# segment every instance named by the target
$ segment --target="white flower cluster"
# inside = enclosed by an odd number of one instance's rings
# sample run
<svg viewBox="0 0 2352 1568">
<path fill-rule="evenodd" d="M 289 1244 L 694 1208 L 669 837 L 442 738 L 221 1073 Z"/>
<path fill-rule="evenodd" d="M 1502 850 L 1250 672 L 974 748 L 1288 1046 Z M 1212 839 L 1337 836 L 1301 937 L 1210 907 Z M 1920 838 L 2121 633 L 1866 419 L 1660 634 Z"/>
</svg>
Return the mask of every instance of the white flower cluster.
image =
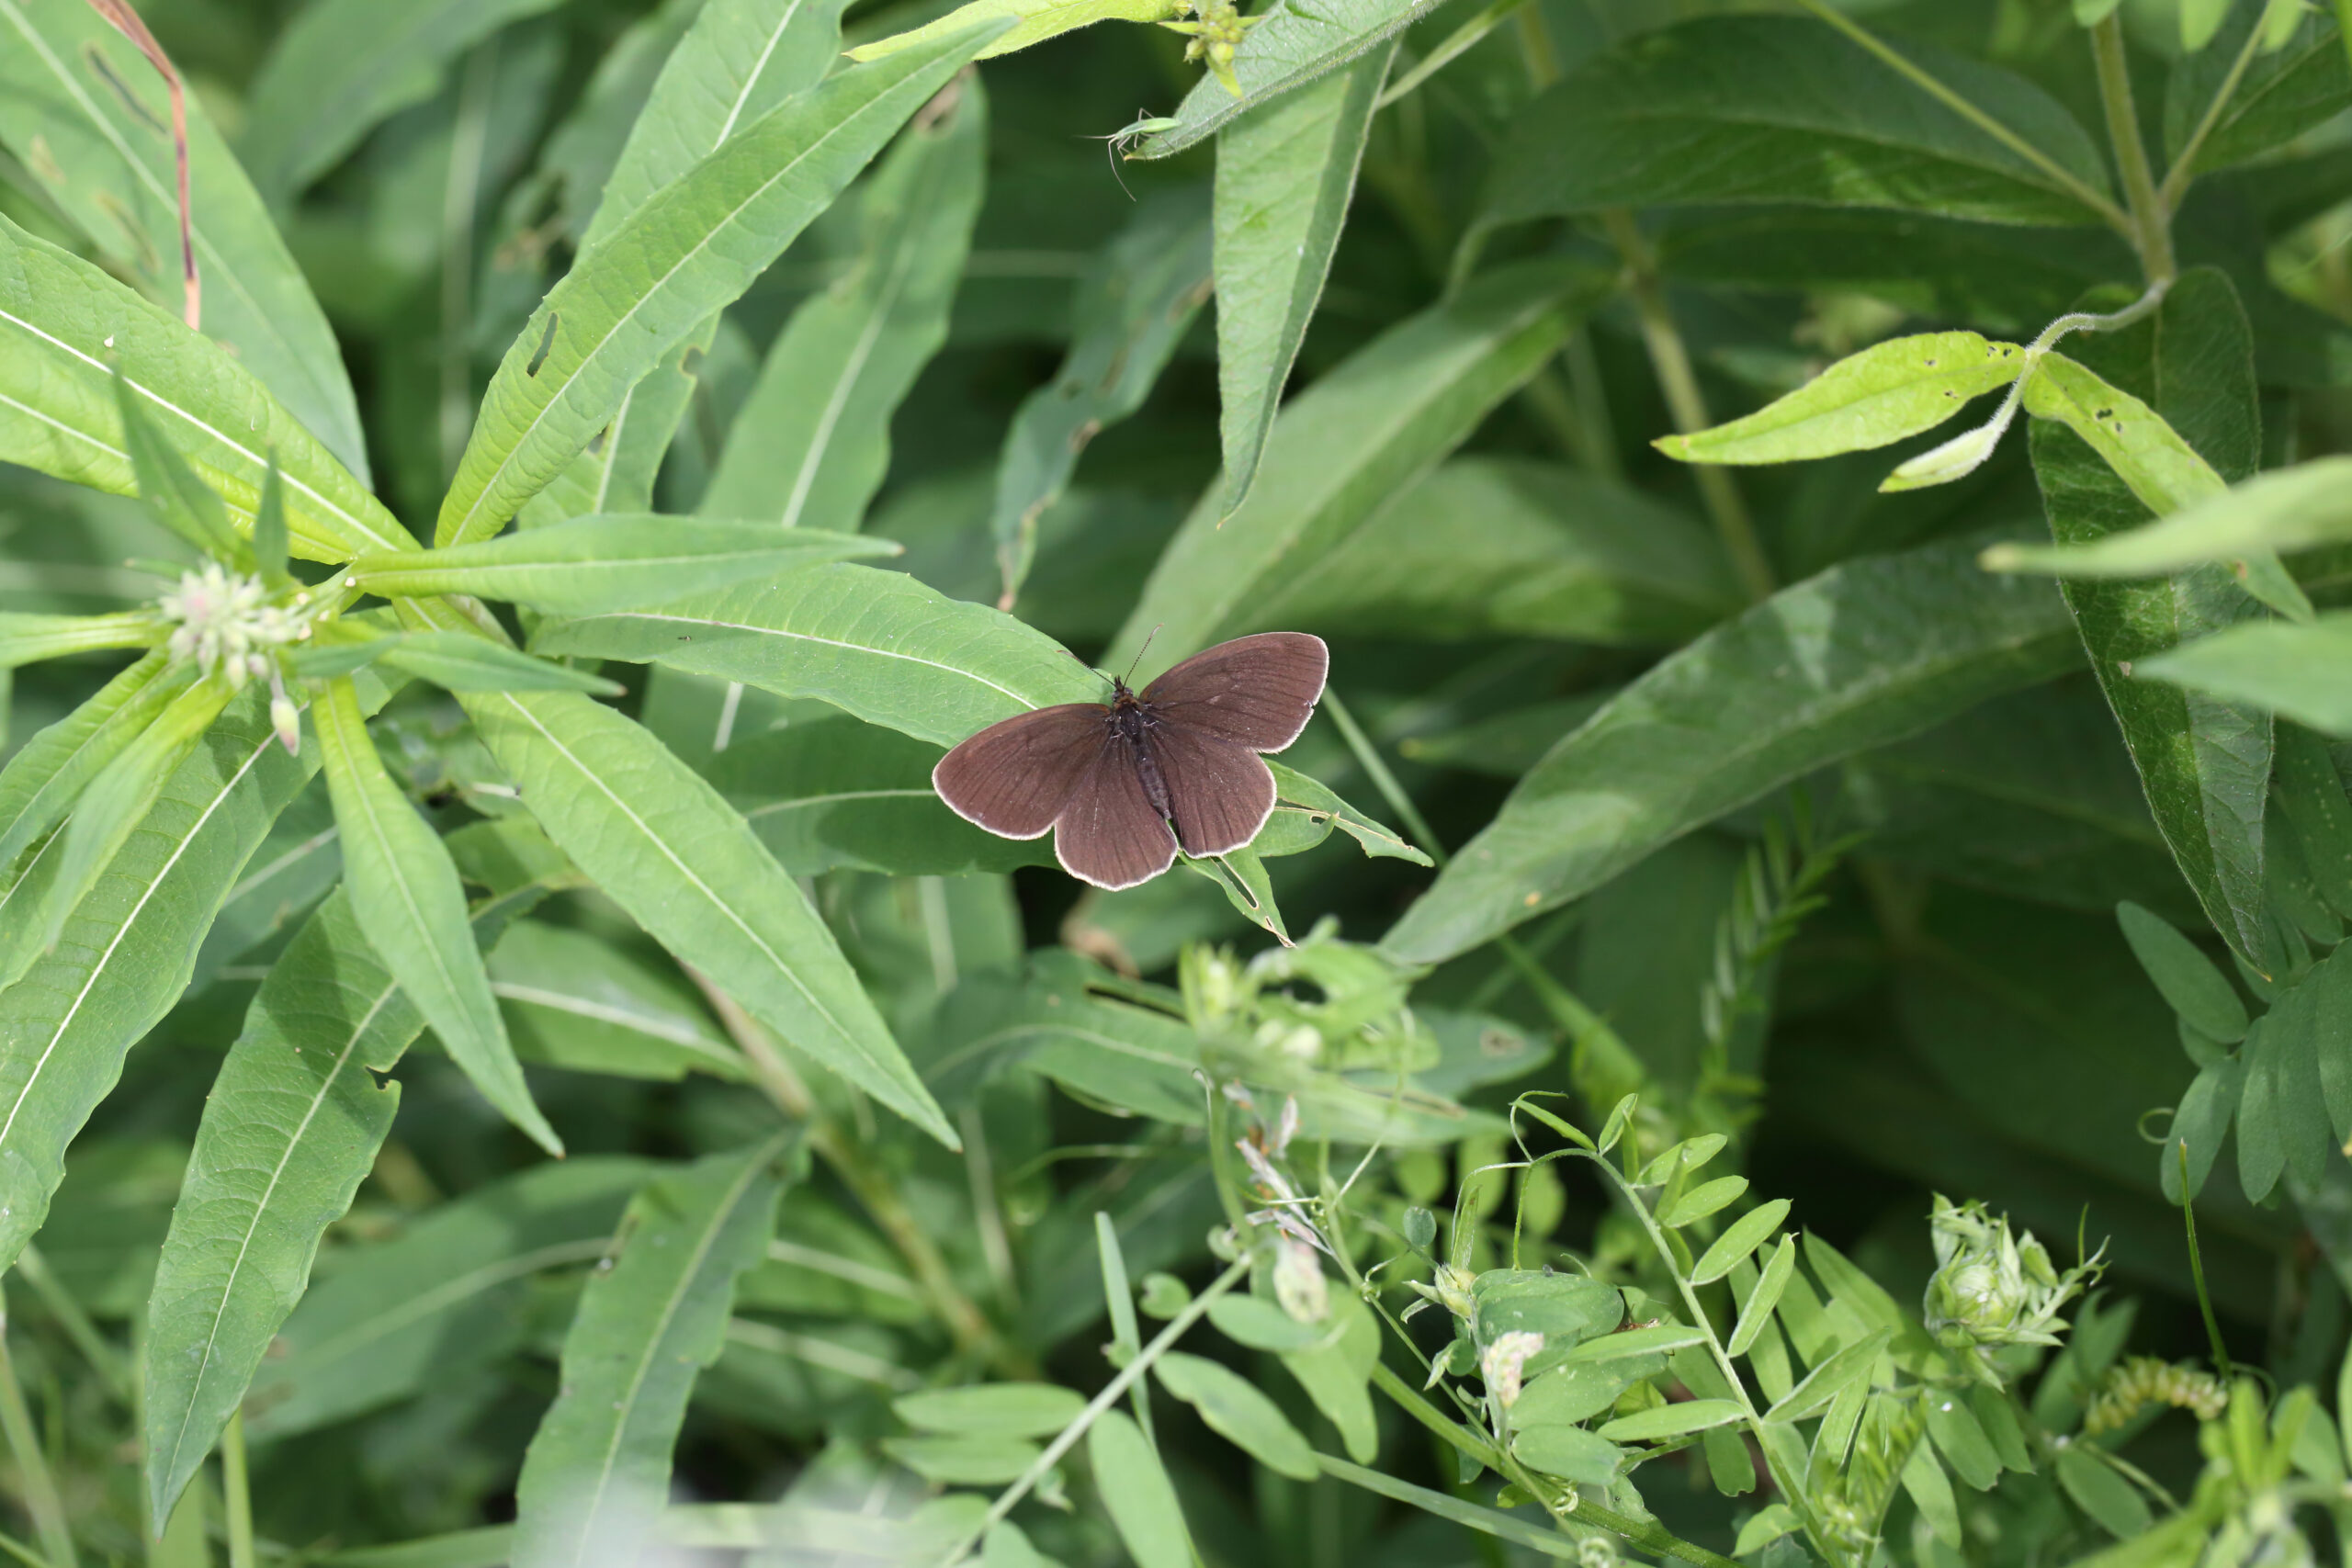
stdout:
<svg viewBox="0 0 2352 1568">
<path fill-rule="evenodd" d="M 175 660 L 194 660 L 205 677 L 223 674 L 233 691 L 242 690 L 248 679 L 267 679 L 272 690 L 271 717 L 277 735 L 290 754 L 299 749 L 299 710 L 286 691 L 277 650 L 311 637 L 310 620 L 300 612 L 310 596 L 298 591 L 291 606 L 272 602 L 270 591 L 260 578 L 232 572 L 217 562 L 208 561 L 199 570 L 184 572 L 176 588 L 159 596 L 158 607 L 164 619 L 176 623 L 166 645 Z"/>
</svg>

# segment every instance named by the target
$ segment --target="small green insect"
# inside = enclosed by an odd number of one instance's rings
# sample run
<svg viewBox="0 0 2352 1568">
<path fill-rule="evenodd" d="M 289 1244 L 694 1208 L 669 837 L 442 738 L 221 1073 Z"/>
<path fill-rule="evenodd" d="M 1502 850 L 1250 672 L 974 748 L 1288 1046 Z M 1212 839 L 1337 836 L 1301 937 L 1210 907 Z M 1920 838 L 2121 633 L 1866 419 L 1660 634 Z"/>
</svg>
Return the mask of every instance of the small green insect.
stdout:
<svg viewBox="0 0 2352 1568">
<path fill-rule="evenodd" d="M 1174 129 L 1180 122 L 1176 118 L 1147 117 L 1139 108 L 1138 118 L 1116 131 L 1096 139 L 1106 141 L 1106 151 L 1114 176 L 1133 200 L 1132 191 L 1126 188 L 1118 168 L 1119 158 L 1143 138 Z"/>
<path fill-rule="evenodd" d="M 1163 22 L 1159 25 L 1191 38 L 1185 55 L 1186 62 L 1204 62 L 1211 73 L 1237 98 L 1246 96 L 1232 66 L 1236 52 L 1249 29 L 1263 20 L 1265 14 L 1243 17 L 1233 0 L 1180 0 L 1179 14 L 1193 14 L 1198 20 Z"/>
</svg>

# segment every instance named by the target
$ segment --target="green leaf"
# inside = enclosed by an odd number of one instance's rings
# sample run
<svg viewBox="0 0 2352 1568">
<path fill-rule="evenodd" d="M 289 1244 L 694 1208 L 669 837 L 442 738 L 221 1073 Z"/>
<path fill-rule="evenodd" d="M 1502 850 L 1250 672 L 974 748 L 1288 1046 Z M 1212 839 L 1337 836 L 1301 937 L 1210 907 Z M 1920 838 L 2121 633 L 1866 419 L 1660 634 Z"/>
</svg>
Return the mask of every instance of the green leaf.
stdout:
<svg viewBox="0 0 2352 1568">
<path fill-rule="evenodd" d="M 2264 907 L 2262 829 L 2270 761 L 2269 720 L 2261 712 L 2130 676 L 2142 660 L 2254 614 L 2254 604 L 2222 569 L 2205 566 L 2159 582 L 2139 584 L 2069 581 L 2061 585 L 2105 695 L 2115 712 L 2165 841 L 2211 920 L 2235 950 L 2262 970 L 2273 964 Z M 2154 397 L 2154 410 L 2228 480 L 2251 475 L 2260 448 L 2249 330 L 2228 279 L 2208 267 L 2185 273 L 2151 320 L 2122 331 L 2075 339 L 2086 367 L 2124 391 Z M 2038 420 L 2031 430 L 2032 456 L 2053 538 L 2063 545 L 2076 545 L 2143 524 L 2149 512 L 2097 453 L 2070 429 Z"/>
<path fill-rule="evenodd" d="M 1104 682 L 1049 638 L 1000 611 L 950 600 L 905 574 L 847 564 L 800 570 L 775 581 L 687 597 L 657 609 L 546 624 L 532 639 L 534 652 L 649 661 L 743 683 L 785 696 L 819 698 L 867 720 L 926 740 L 952 745 L 998 720 L 1028 708 L 1104 698 Z"/>
<path fill-rule="evenodd" d="M 1598 293 L 1599 281 L 1587 272 L 1552 261 L 1507 267 L 1476 281 L 1449 301 L 1396 325 L 1312 384 L 1277 419 L 1252 495 L 1237 514 L 1225 518 L 1221 489 L 1206 493 L 1157 563 L 1138 604 L 1103 658 L 1113 669 L 1125 664 L 1158 626 L 1149 672 L 1224 637 L 1286 624 L 1287 599 L 1313 580 L 1320 561 L 1402 490 L 1430 469 L 1473 432 L 1491 409 L 1542 367 Z"/>
<path fill-rule="evenodd" d="M 1170 1394 L 1194 1406 L 1206 1425 L 1272 1471 L 1300 1481 L 1313 1481 L 1318 1473 L 1313 1449 L 1272 1400 L 1256 1386 L 1219 1362 L 1178 1351 L 1168 1351 L 1153 1364 L 1153 1372 Z"/>
<path fill-rule="evenodd" d="M 2275 727 L 2274 792 L 2301 844 L 2318 889 L 2329 907 L 2340 914 L 2352 914 L 2352 807 L 2326 745 L 2310 730 L 2290 723 Z M 0 801 L 6 801 L 5 778 L 0 776 Z M 0 865 L 6 863 L 5 844 L 0 844 Z"/>
<path fill-rule="evenodd" d="M 2161 917 L 2128 900 L 2117 906 L 2116 915 L 2123 934 L 2144 970 L 2177 1014 L 2208 1037 L 2227 1045 L 2244 1039 L 2249 1023 L 2243 1001 L 2222 972 L 2181 933 Z"/>
<path fill-rule="evenodd" d="M 252 570 L 255 560 L 246 542 L 232 527 L 220 497 L 200 481 L 187 461 L 162 437 L 118 366 L 113 380 L 116 407 L 139 494 L 156 521 L 203 554 L 240 570 Z M 265 494 L 268 492 L 277 472 L 273 465 L 266 472 Z"/>
<path fill-rule="evenodd" d="M 1281 1353 L 1281 1360 L 1323 1416 L 1332 1423 L 1351 1458 L 1369 1463 L 1378 1453 L 1378 1427 L 1368 1382 L 1380 1356 L 1381 1337 L 1378 1321 L 1358 1297 L 1343 1292 L 1332 1297 L 1330 1323 L 1337 1332 L 1312 1348 Z"/>
<path fill-rule="evenodd" d="M 1071 346 L 1054 379 L 1027 396 L 1013 419 L 1000 460 L 990 528 L 1003 585 L 999 607 L 1012 608 L 1034 558 L 1038 519 L 1063 494 L 1085 446 L 1102 429 L 1124 421 L 1141 407 L 1211 290 L 1212 231 L 1202 191 L 1189 189 L 1150 200 L 1095 257 L 1076 290 Z"/>
<path fill-rule="evenodd" d="M 1882 1328 L 1844 1346 L 1814 1367 L 1812 1371 L 1766 1413 L 1768 1421 L 1794 1422 L 1820 1414 L 1847 1391 L 1865 1386 L 1880 1356 L 1885 1352 L 1893 1337 L 1889 1330 Z"/>
<path fill-rule="evenodd" d="M 29 738 L 0 772 L 0 912 L 5 912 L 21 874 L 24 852 L 64 818 L 85 786 L 189 685 L 195 677 L 194 666 L 172 667 L 167 654 L 157 649 L 122 671 L 74 712 Z"/>
<path fill-rule="evenodd" d="M 1963 1540 L 1957 1504 L 1949 1481 L 1928 1444 L 1915 1443 L 1898 1472 L 1900 1483 L 1938 1540 L 1956 1550 Z"/>
<path fill-rule="evenodd" d="M 1740 1419 L 1744 1412 L 1738 1402 L 1726 1399 L 1695 1399 L 1677 1402 L 1612 1420 L 1598 1428 L 1598 1436 L 1615 1441 L 1647 1441 L 1701 1431 Z"/>
<path fill-rule="evenodd" d="M 2245 163 L 2279 149 L 2341 111 L 2352 97 L 2352 71 L 2347 71 L 2346 47 L 2339 31 L 2301 6 L 2241 6 L 2218 47 L 2177 62 L 2168 83 L 2163 110 L 2166 157 L 2177 158 L 2222 88 L 2252 28 L 2270 28 L 2282 18 L 2289 33 L 2274 43 L 2266 36 L 2264 51 L 2235 81 L 2229 100 L 2199 149 L 2193 167 L 2199 174 Z"/>
<path fill-rule="evenodd" d="M 151 612 L 135 611 L 99 615 L 76 615 L 0 613 L 0 671 L 83 652 L 150 646 L 158 640 L 164 627 Z"/>
<path fill-rule="evenodd" d="M 708 515 L 774 520 L 786 528 L 857 529 L 890 464 L 889 422 L 918 376 L 946 339 L 949 315 L 982 198 L 988 116 L 978 77 L 960 81 L 944 113 L 921 118 L 891 151 L 861 193 L 861 249 L 845 277 L 801 305 L 770 350 L 759 379 L 734 422 L 699 511 Z"/>
<path fill-rule="evenodd" d="M 1446 462 L 1374 513 L 1299 578 L 1281 604 L 1285 624 L 1329 633 L 1434 639 L 1521 636 L 1613 645 L 1675 644 L 1695 635 L 1741 605 L 1717 544 L 1693 519 L 1635 491 L 1562 466 L 1521 458 L 1473 455 Z"/>
<path fill-rule="evenodd" d="M 1183 14 L 1177 0 L 968 0 L 944 16 L 920 28 L 847 51 L 852 59 L 862 62 L 880 60 L 967 28 L 1009 21 L 1013 25 L 975 57 L 983 59 L 1009 53 L 1106 19 L 1147 23 L 1165 21 Z"/>
<path fill-rule="evenodd" d="M 1263 1298 L 1236 1293 L 1221 1297 L 1211 1303 L 1207 1314 L 1213 1325 L 1238 1344 L 1253 1349 L 1273 1352 L 1295 1351 L 1316 1346 L 1342 1329 L 1341 1322 L 1304 1323 L 1293 1318 L 1275 1303 Z"/>
<path fill-rule="evenodd" d="M 892 1402 L 892 1410 L 909 1426 L 930 1431 L 979 1437 L 1015 1438 L 1046 1437 L 1058 1433 L 1082 1413 L 1087 1401 L 1080 1394 L 1057 1385 L 1035 1382 L 985 1384 L 907 1394 Z"/>
<path fill-rule="evenodd" d="M 165 85 L 140 51 L 91 6 L 68 0 L 0 0 L 0 134 L 49 198 L 149 298 L 175 316 L 186 306 L 175 154 Z M 330 324 L 244 172 L 211 121 L 203 90 L 185 100 L 192 204 L 189 227 L 201 286 L 201 324 L 361 481 L 368 478 L 366 451 L 351 387 Z"/>
<path fill-rule="evenodd" d="M 2352 614 L 2337 613 L 2320 616 L 2309 625 L 2251 621 L 2188 641 L 2158 654 L 2132 661 L 2132 674 L 2139 680 L 2165 682 L 2192 694 L 2190 701 L 2229 705 L 2235 710 L 2270 711 L 2335 736 L 2352 734 L 2352 692 L 2345 684 L 2352 668 Z"/>
<path fill-rule="evenodd" d="M 1130 1417 L 1116 1409 L 1101 1414 L 1088 1432 L 1088 1453 L 1103 1505 L 1136 1568 L 1192 1568 L 1193 1551 L 1176 1493 L 1155 1451 Z"/>
<path fill-rule="evenodd" d="M 232 696 L 227 682 L 215 676 L 190 686 L 105 765 L 74 802 L 74 812 L 43 857 L 47 882 L 39 903 L 27 906 L 28 919 L 0 937 L 0 986 L 12 983 L 24 974 L 39 951 L 55 945 L 67 919 L 130 840 L 167 784 Z M 28 867 L 22 891 L 30 894 L 31 874 Z"/>
<path fill-rule="evenodd" d="M 2194 52 L 2203 49 L 2211 40 L 2232 7 L 2233 0 L 2180 0 L 2177 6 L 2181 46 L 2185 52 Z"/>
<path fill-rule="evenodd" d="M 2051 678 L 2076 659 L 2062 606 L 2042 592 L 2018 592 L 1976 570 L 1966 545 L 1940 544 L 1898 555 L 1856 559 L 1789 588 L 1655 665 L 1527 773 L 1494 821 L 1465 847 L 1383 941 L 1408 962 L 1433 962 L 1468 950 L 1538 913 L 1597 888 L 1664 843 L 1813 769 L 1943 721 L 1999 693 Z"/>
<path fill-rule="evenodd" d="M 1929 1437 L 1943 1459 L 1966 1484 L 1978 1491 L 1987 1491 L 1997 1483 L 2002 1466 L 1998 1455 L 1961 1393 L 1931 1389 L 1927 1392 L 1927 1424 Z"/>
<path fill-rule="evenodd" d="M 1579 1483 L 1605 1487 L 1614 1483 L 1623 1472 L 1627 1455 L 1615 1444 L 1593 1431 L 1574 1426 L 1543 1425 L 1519 1431 L 1510 1443 L 1513 1456 L 1541 1473 L 1558 1476 Z"/>
<path fill-rule="evenodd" d="M 944 753 L 940 747 L 842 715 L 821 716 L 735 740 L 716 757 L 707 775 L 787 872 L 798 877 L 845 866 L 902 875 L 941 875 L 1051 863 L 1051 851 L 1039 840 L 1007 840 L 986 832 L 948 810 L 931 785 L 931 772 Z"/>
<path fill-rule="evenodd" d="M 784 1181 L 776 1166 L 793 1134 L 780 1133 L 748 1149 L 707 1156 L 682 1172 L 658 1178 L 632 1200 L 606 1265 L 592 1274 L 564 1344 L 561 1389 L 531 1440 L 517 1485 L 514 1568 L 553 1568 L 635 1557 L 667 1498 L 673 1448 L 698 1370 L 716 1359 L 722 1347 L 737 1276 L 758 1262 L 765 1251 Z"/>
<path fill-rule="evenodd" d="M 2069 577 L 2128 578 L 2166 575 L 2206 562 L 2233 564 L 2258 551 L 2290 552 L 2352 540 L 2352 457 L 2324 457 L 2256 476 L 2226 491 L 2191 496 L 2178 509 L 2143 526 L 2092 538 L 2079 545 L 1998 545 L 1985 551 L 1987 570 L 2041 571 Z"/>
<path fill-rule="evenodd" d="M 552 1155 L 561 1156 L 562 1145 L 533 1101 L 499 1012 L 471 927 L 458 874 L 441 841 L 383 769 L 348 678 L 337 678 L 325 685 L 312 711 L 338 825 L 354 912 L 377 953 L 483 1098 Z"/>
<path fill-rule="evenodd" d="M 648 932 L 816 1062 L 841 1075 L 952 1146 L 954 1136 L 808 900 L 758 843 L 741 817 L 651 735 L 608 707 L 571 694 L 469 694 L 461 698 L 481 736 L 555 843 Z"/>
<path fill-rule="evenodd" d="M 1520 112 L 1494 164 L 1483 221 L 1496 223 L 1627 206 L 1779 202 L 1886 208 L 2007 223 L 2064 225 L 2092 222 L 2095 214 L 2067 185 L 1923 93 L 1910 81 L 1826 23 L 1792 17 L 1714 17 L 1635 36 L 1595 56 Z M 2022 77 L 1913 41 L 1901 47 L 1916 63 L 2043 152 L 2080 186 L 2104 197 L 2108 181 L 2090 138 L 2056 101 Z"/>
<path fill-rule="evenodd" d="M 552 615 L 588 615 L 644 606 L 769 578 L 800 567 L 848 558 L 893 554 L 899 547 L 886 541 L 814 530 L 783 531 L 765 524 L 635 514 L 583 516 L 476 543 L 427 550 L 362 555 L 348 571 L 368 592 L 387 596 L 461 593 L 514 601 Z"/>
<path fill-rule="evenodd" d="M 305 924 L 270 970 L 210 1090 L 150 1296 L 144 1388 L 147 1481 L 153 1517 L 165 1517 L 241 1400 L 285 1319 L 303 1295 L 322 1233 L 345 1213 L 391 1124 L 401 1090 L 370 1076 L 389 1071 L 423 1027 L 424 1018 L 399 990 L 358 928 L 346 892 L 336 892 Z"/>
<path fill-rule="evenodd" d="M 1041 1452 L 1036 1444 L 1001 1436 L 983 1437 L 954 1435 L 885 1438 L 879 1446 L 886 1454 L 930 1482 L 943 1485 L 1001 1487 L 1018 1479 Z"/>
<path fill-rule="evenodd" d="M 224 347 L 197 334 L 91 264 L 37 239 L 0 215 L 0 458 L 117 495 L 139 493 L 113 384 L 118 373 L 141 401 L 165 441 L 190 463 L 199 482 L 220 497 L 232 519 L 251 525 L 273 454 L 283 473 L 292 548 L 307 559 L 341 561 L 369 548 L 404 548 L 413 541 L 376 499 Z"/>
<path fill-rule="evenodd" d="M 641 1078 L 674 1081 L 693 1070 L 740 1081 L 750 1074 L 741 1054 L 713 1029 L 698 999 L 626 953 L 584 931 L 527 920 L 516 920 L 487 958 L 492 989 L 509 1026 L 518 1059 L 530 1063 Z"/>
<path fill-rule="evenodd" d="M 381 639 L 385 646 L 379 656 L 383 662 L 452 691 L 568 690 L 617 697 L 625 690 L 616 682 L 591 673 L 554 664 L 474 636 L 452 632 L 412 632 Z"/>
<path fill-rule="evenodd" d="M 1771 1315 L 1795 1269 L 1797 1246 L 1794 1235 L 1784 1235 L 1778 1248 L 1763 1267 L 1755 1286 L 1743 1302 L 1736 1327 L 1725 1348 L 1734 1356 L 1747 1354 L 1771 1319 Z"/>
<path fill-rule="evenodd" d="M 779 104 L 819 85 L 838 58 L 841 0 L 709 0 L 696 10 L 691 28 L 670 51 L 606 176 L 599 184 L 599 200 L 580 238 L 583 247 L 602 241 L 711 152 L 753 126 Z"/>
<path fill-rule="evenodd" d="M 245 165 L 275 203 L 287 201 L 347 155 L 372 128 L 400 109 L 432 97 L 449 65 L 474 45 L 515 20 L 551 9 L 556 0 L 474 0 L 388 6 L 368 0 L 321 0 L 303 9 L 281 33 L 254 77 L 239 151 Z"/>
<path fill-rule="evenodd" d="M 286 1319 L 272 1353 L 264 1355 L 246 1401 L 247 1429 L 254 1438 L 288 1438 L 416 1394 L 452 1380 L 481 1375 L 523 1342 L 531 1326 L 528 1297 L 533 1280 L 552 1269 L 590 1267 L 607 1255 L 625 1204 L 661 1168 L 639 1158 L 588 1156 L 550 1163 L 486 1184 L 412 1221 L 390 1237 L 347 1247 Z M 393 1052 L 387 1037 L 370 1032 L 361 1049 Z M 344 1103 L 337 1084 L 321 1102 L 322 1115 Z"/>
<path fill-rule="evenodd" d="M 1228 516 L 1238 509 L 1251 489 L 1282 395 L 1319 300 L 1353 193 L 1375 107 L 1395 54 L 1394 43 L 1370 51 L 1351 65 L 1244 118 L 1217 141 L 1214 204 L 1214 249 L 1224 488 L 1219 506 Z"/>
<path fill-rule="evenodd" d="M 1668 456 L 1686 462 L 1747 464 L 1786 462 L 1881 447 L 1933 428 L 1960 412 L 1969 400 L 2010 384 L 2028 367 L 2024 352 L 2016 344 L 1990 341 L 1973 332 L 1943 332 L 1891 339 L 1845 356 L 1802 387 L 1749 415 L 1701 432 L 1662 437 L 1652 444 Z"/>
<path fill-rule="evenodd" d="M 1783 1224 L 1791 1206 L 1789 1200 L 1773 1200 L 1739 1217 L 1710 1246 L 1692 1268 L 1690 1278 L 1693 1284 L 1705 1284 L 1723 1277 L 1748 1257 Z"/>
<path fill-rule="evenodd" d="M 1434 14 L 1444 0 L 1326 0 L 1305 9 L 1288 6 L 1261 12 L 1265 20 L 1252 27 L 1232 62 L 1238 95 L 1209 75 L 1199 80 L 1176 109 L 1174 125 L 1147 136 L 1128 156 L 1155 160 L 1180 152 L 1287 93 L 1355 62 L 1424 18 Z"/>
<path fill-rule="evenodd" d="M 2133 1485 L 2100 1455 L 2079 1445 L 2061 1450 L 2057 1455 L 2057 1477 L 2067 1495 L 2091 1519 L 2119 1540 L 2132 1540 L 2148 1531 L 2152 1517 L 2149 1507 Z"/>
<path fill-rule="evenodd" d="M 61 936 L 0 998 L 0 1259 L 12 1260 L 39 1227 L 62 1171 L 62 1152 L 119 1076 L 124 1054 L 178 1000 L 211 915 L 277 814 L 306 783 L 316 763 L 286 756 L 269 722 L 265 694 L 252 689 L 230 705 L 169 779 L 139 827 L 66 919 Z"/>
<path fill-rule="evenodd" d="M 1609 1362 L 1663 1354 L 1690 1346 L 1703 1344 L 1708 1337 L 1702 1330 L 1673 1324 L 1661 1325 L 1601 1335 L 1577 1345 L 1566 1359 L 1566 1365 L 1577 1366 Z"/>
<path fill-rule="evenodd" d="M 2160 516 L 2222 495 L 2228 488 L 2219 474 L 2154 410 L 2063 355 L 2053 352 L 2045 355 L 2025 388 L 2024 405 L 2029 413 L 2063 423 L 2094 448 L 2145 506 Z"/>
<path fill-rule="evenodd" d="M 1656 1215 L 1660 1224 L 1669 1228 L 1679 1228 L 1714 1213 L 1735 1201 L 1747 1191 L 1748 1182 L 1744 1177 L 1727 1176 L 1708 1181 L 1660 1204 Z"/>
<path fill-rule="evenodd" d="M 605 426 L 633 388 L 715 310 L 737 299 L 917 109 L 995 33 L 989 29 L 969 32 L 833 77 L 741 130 L 655 196 L 580 260 L 539 304 L 493 378 L 435 527 L 436 545 L 465 544 L 490 536 Z"/>
</svg>

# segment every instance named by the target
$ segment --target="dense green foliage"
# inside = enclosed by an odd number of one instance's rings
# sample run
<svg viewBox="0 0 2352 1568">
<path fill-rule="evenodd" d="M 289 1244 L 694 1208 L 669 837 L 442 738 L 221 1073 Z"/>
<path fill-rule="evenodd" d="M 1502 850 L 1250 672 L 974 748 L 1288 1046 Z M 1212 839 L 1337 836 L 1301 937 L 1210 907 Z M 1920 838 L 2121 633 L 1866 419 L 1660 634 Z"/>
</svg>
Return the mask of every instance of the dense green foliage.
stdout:
<svg viewBox="0 0 2352 1568">
<path fill-rule="evenodd" d="M 1702 1568 L 2302 1568 L 2352 1530 L 2352 0 L 0 0 L 0 1553 L 27 1563 L 1027 1568 L 1680 1562 Z M 1108 894 L 946 809 L 931 768 L 986 725 L 1275 627 L 1326 637 L 1333 677 L 1253 843 Z"/>
</svg>

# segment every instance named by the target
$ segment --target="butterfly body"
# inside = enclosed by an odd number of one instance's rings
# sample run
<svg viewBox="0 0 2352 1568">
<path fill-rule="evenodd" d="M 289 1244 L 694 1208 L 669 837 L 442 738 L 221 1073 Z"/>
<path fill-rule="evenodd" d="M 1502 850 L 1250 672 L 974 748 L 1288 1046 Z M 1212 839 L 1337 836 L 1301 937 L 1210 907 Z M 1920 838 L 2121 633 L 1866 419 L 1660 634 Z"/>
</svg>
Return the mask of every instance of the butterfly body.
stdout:
<svg viewBox="0 0 2352 1568">
<path fill-rule="evenodd" d="M 1265 633 L 1221 644 L 1173 667 L 1138 694 L 1114 677 L 1112 703 L 1061 705 L 1016 715 L 953 748 L 933 771 L 934 787 L 950 808 L 986 829 L 1009 838 L 1030 839 L 1055 831 L 1057 858 L 1070 874 L 1100 887 L 1133 887 L 1169 868 L 1179 848 L 1193 857 L 1225 853 L 1250 842 L 1273 808 L 1274 780 L 1258 753 L 1283 750 L 1301 732 L 1323 687 L 1329 655 L 1319 638 L 1298 633 Z"/>
</svg>

